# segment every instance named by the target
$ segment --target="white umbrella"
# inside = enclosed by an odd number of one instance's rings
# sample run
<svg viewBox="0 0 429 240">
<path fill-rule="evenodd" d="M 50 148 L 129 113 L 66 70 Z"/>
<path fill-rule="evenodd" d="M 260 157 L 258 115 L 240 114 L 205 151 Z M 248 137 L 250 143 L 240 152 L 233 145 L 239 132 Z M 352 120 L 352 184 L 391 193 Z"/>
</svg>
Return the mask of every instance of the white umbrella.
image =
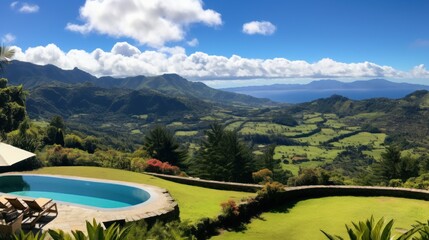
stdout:
<svg viewBox="0 0 429 240">
<path fill-rule="evenodd" d="M 15 147 L 14 146 L 3 143 L 0 142 L 0 166 L 8 166 L 12 165 L 16 163 L 35 156 L 35 154 Z"/>
</svg>

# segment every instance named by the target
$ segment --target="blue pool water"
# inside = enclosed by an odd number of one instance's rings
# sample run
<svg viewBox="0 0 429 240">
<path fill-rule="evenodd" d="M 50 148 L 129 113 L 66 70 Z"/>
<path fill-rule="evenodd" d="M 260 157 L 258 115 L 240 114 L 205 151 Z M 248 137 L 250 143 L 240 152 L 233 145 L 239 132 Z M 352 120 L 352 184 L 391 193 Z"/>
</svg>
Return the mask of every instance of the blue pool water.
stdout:
<svg viewBox="0 0 429 240">
<path fill-rule="evenodd" d="M 0 192 L 37 198 L 39 197 L 50 198 L 54 200 L 84 205 L 101 208 L 117 208 L 128 207 L 142 203 L 146 201 L 150 198 L 150 194 L 146 191 L 142 189 L 130 186 L 110 183 L 106 183 L 57 177 L 40 176 L 30 175 L 11 175 L 9 176 L 0 176 Z"/>
</svg>

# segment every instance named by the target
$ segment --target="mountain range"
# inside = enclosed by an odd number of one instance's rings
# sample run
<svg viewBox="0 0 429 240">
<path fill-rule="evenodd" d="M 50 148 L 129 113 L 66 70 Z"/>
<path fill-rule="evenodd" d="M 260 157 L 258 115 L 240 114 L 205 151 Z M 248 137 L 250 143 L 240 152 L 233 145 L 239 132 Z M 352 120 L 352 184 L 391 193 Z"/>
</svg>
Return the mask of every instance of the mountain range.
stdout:
<svg viewBox="0 0 429 240">
<path fill-rule="evenodd" d="M 41 66 L 26 62 L 13 61 L 7 67 L 7 69 L 0 77 L 6 77 L 10 84 L 17 85 L 21 84 L 27 89 L 39 88 L 47 84 L 51 86 L 54 84 L 61 86 L 64 84 L 78 84 L 89 83 L 97 87 L 108 89 L 118 88 L 126 90 L 150 90 L 162 95 L 170 97 L 199 99 L 203 101 L 221 104 L 239 104 L 250 105 L 271 104 L 268 99 L 261 99 L 241 94 L 238 94 L 211 88 L 200 82 L 195 82 L 189 81 L 176 74 L 166 74 L 148 77 L 144 76 L 128 77 L 124 78 L 102 77 L 98 78 L 77 68 L 70 70 L 64 70 L 52 65 L 47 65 Z"/>
<path fill-rule="evenodd" d="M 263 86 L 255 86 L 232 88 L 226 88 L 222 90 L 263 98 L 268 98 L 273 101 L 291 103 L 300 103 L 312 101 L 321 98 L 326 98 L 335 95 L 339 95 L 347 97 L 354 100 L 358 100 L 383 97 L 388 98 L 400 98 L 418 90 L 429 90 L 429 86 L 425 85 L 405 83 L 398 83 L 389 81 L 382 79 L 374 79 L 372 80 L 363 80 L 351 82 L 343 82 L 335 80 L 320 80 L 305 84 L 278 84 Z"/>
</svg>

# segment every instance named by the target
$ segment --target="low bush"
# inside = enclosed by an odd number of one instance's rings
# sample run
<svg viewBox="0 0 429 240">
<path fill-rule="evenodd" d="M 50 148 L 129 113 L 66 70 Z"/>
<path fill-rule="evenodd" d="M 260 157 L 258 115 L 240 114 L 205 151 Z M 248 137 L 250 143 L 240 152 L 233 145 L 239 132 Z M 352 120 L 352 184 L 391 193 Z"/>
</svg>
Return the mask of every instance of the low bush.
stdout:
<svg viewBox="0 0 429 240">
<path fill-rule="evenodd" d="M 273 172 L 266 168 L 265 168 L 253 173 L 252 172 L 252 177 L 255 182 L 255 183 L 264 184 L 268 182 L 272 182 Z"/>
<path fill-rule="evenodd" d="M 146 167 L 145 171 L 150 172 L 166 174 L 171 175 L 179 175 L 181 172 L 179 167 L 175 166 L 173 166 L 167 162 L 161 162 L 160 160 L 156 159 L 153 158 L 146 161 Z"/>
</svg>

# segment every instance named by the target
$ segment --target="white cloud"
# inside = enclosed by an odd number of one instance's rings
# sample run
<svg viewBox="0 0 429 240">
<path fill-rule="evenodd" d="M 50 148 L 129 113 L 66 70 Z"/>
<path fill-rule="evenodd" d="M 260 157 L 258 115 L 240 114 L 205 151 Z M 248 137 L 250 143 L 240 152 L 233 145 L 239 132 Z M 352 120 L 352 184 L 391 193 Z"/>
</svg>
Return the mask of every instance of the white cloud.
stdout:
<svg viewBox="0 0 429 240">
<path fill-rule="evenodd" d="M 117 42 L 113 47 L 111 51 L 114 54 L 119 54 L 128 57 L 130 57 L 136 54 L 141 54 L 141 51 L 137 48 L 136 47 L 131 45 L 126 42 Z"/>
<path fill-rule="evenodd" d="M 15 1 L 11 3 L 10 6 L 12 9 L 16 9 L 15 8 L 19 2 L 17 1 Z"/>
<path fill-rule="evenodd" d="M 15 41 L 16 40 L 16 36 L 12 35 L 14 34 L 8 33 L 4 35 L 1 39 L 2 43 L 7 44 L 9 44 Z"/>
<path fill-rule="evenodd" d="M 242 29 L 243 33 L 251 35 L 257 34 L 266 35 L 272 35 L 276 30 L 276 26 L 271 23 L 272 22 L 264 21 L 251 21 L 253 22 L 244 23 Z"/>
<path fill-rule="evenodd" d="M 22 13 L 34 13 L 39 11 L 39 6 L 35 4 L 23 3 L 22 4 L 20 7 L 18 11 Z"/>
<path fill-rule="evenodd" d="M 96 76 L 115 76 L 119 77 L 141 75 L 157 75 L 165 73 L 176 73 L 188 78 L 198 80 L 211 80 L 218 79 L 222 80 L 253 79 L 317 79 L 324 78 L 351 79 L 374 78 L 403 79 L 429 79 L 429 72 L 424 65 L 420 65 L 408 72 L 397 70 L 390 66 L 384 66 L 369 62 L 349 63 L 338 62 L 328 57 L 312 63 L 300 60 L 289 60 L 284 58 L 262 59 L 250 59 L 234 55 L 230 57 L 211 55 L 201 52 L 197 52 L 187 55 L 183 47 L 161 48 L 155 51 L 141 51 L 130 43 L 120 42 L 115 44 L 109 52 L 99 49 L 89 52 L 75 49 L 65 52 L 53 44 L 31 48 L 24 51 L 17 47 L 15 58 L 19 60 L 31 62 L 37 64 L 53 64 L 64 69 L 70 69 L 77 67 Z"/>
<path fill-rule="evenodd" d="M 192 47 L 194 47 L 198 46 L 199 42 L 198 39 L 194 38 L 186 43 L 188 44 L 188 45 Z"/>
<path fill-rule="evenodd" d="M 91 32 L 96 32 L 115 37 L 126 37 L 131 38 L 142 44 L 146 44 L 152 47 L 158 48 L 163 46 L 166 42 L 183 40 L 186 34 L 185 31 L 188 26 L 195 23 L 202 23 L 209 26 L 217 26 L 222 24 L 221 15 L 213 10 L 204 10 L 202 0 L 147 0 L 143 1 L 137 0 L 86 0 L 85 4 L 80 9 L 80 17 L 85 22 L 81 25 L 72 23 L 67 24 L 66 29 L 84 34 Z"/>
</svg>

